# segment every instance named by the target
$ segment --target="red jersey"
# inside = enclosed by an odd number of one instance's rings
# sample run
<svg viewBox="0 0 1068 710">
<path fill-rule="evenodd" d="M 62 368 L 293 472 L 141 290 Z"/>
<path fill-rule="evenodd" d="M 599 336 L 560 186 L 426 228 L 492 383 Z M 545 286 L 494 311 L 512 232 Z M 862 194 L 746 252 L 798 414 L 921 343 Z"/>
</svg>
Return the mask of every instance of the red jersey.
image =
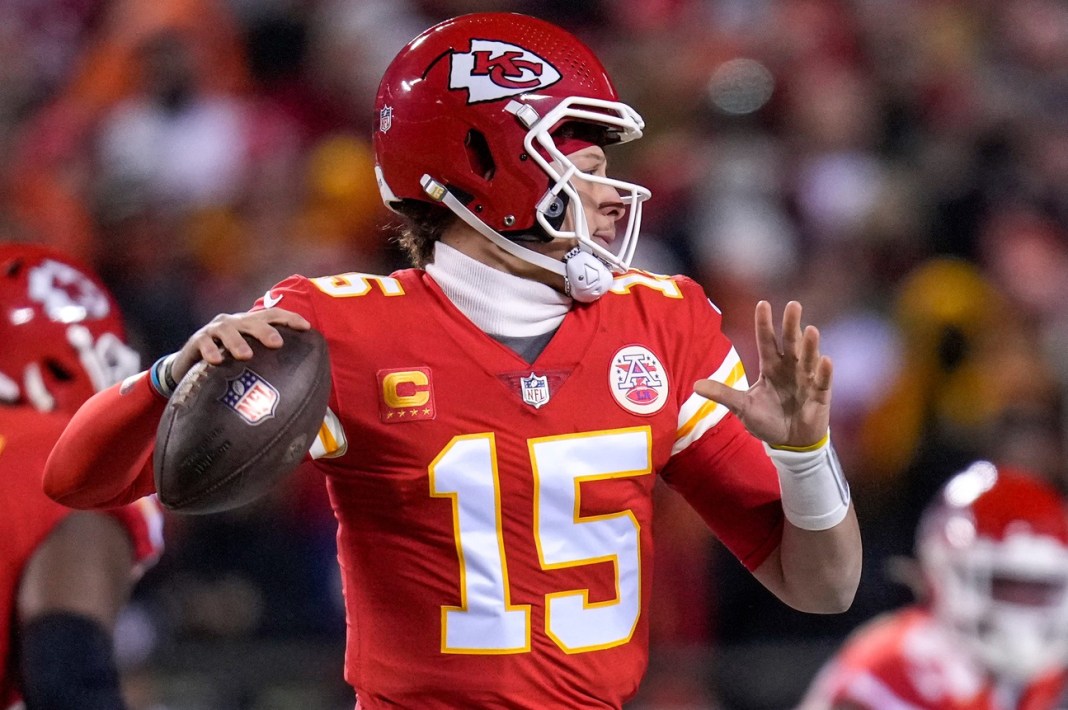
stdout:
<svg viewBox="0 0 1068 710">
<path fill-rule="evenodd" d="M 683 277 L 661 277 L 633 271 L 616 278 L 612 290 L 593 304 L 573 306 L 543 352 L 531 364 L 477 328 L 453 305 L 423 270 L 406 270 L 384 277 L 351 273 L 316 279 L 292 276 L 267 293 L 268 303 L 302 314 L 329 342 L 333 386 L 327 420 L 311 453 L 325 480 L 338 523 L 338 545 L 348 621 L 346 675 L 365 710 L 388 707 L 618 708 L 637 691 L 647 663 L 649 594 L 652 575 L 652 490 L 658 474 L 693 505 L 724 544 L 752 570 L 780 544 L 783 521 L 777 474 L 762 446 L 725 408 L 693 394 L 693 382 L 708 376 L 745 389 L 744 368 L 721 328 L 721 317 L 697 284 Z M 144 377 L 98 398 L 77 420 L 92 436 L 68 433 L 78 446 L 56 447 L 65 469 L 79 469 L 67 457 L 120 456 L 132 470 L 106 486 L 83 473 L 50 482 L 52 493 L 75 502 L 122 501 L 151 488 L 150 449 L 155 428 L 143 422 L 162 409 Z M 125 443 L 82 454 L 96 437 Z"/>
<path fill-rule="evenodd" d="M 999 688 L 981 666 L 963 651 L 961 645 L 925 608 L 911 607 L 873 620 L 856 631 L 838 654 L 821 671 L 798 710 L 828 710 L 840 706 L 858 710 L 1057 710 L 1066 707 L 1063 696 L 1068 680 L 1068 670 L 1045 676 L 1025 687 Z"/>
<path fill-rule="evenodd" d="M 43 494 L 41 478 L 47 456 L 70 418 L 62 414 L 42 414 L 28 407 L 0 407 L 0 486 L 2 491 L 0 517 L 0 708 L 6 708 L 19 698 L 13 671 L 10 646 L 18 586 L 25 566 L 39 545 L 72 510 L 54 502 Z M 134 547 L 137 564 L 147 565 L 155 560 L 162 548 L 162 516 L 156 503 L 150 498 L 109 512 L 127 529 Z"/>
</svg>

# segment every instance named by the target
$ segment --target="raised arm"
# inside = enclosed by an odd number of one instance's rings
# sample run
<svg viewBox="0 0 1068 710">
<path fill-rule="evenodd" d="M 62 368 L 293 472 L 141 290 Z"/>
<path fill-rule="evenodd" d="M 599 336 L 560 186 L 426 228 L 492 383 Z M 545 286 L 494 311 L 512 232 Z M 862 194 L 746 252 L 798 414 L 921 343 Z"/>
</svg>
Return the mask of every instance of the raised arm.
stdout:
<svg viewBox="0 0 1068 710">
<path fill-rule="evenodd" d="M 849 609 L 859 583 L 862 555 L 861 537 L 847 486 L 829 437 L 832 370 L 831 360 L 819 351 L 819 331 L 811 325 L 801 330 L 801 304 L 791 301 L 784 310 L 781 338 L 776 335 L 769 303 L 762 301 L 757 304 L 755 318 L 760 370 L 757 380 L 746 392 L 709 379 L 696 382 L 694 391 L 729 408 L 754 436 L 762 440 L 778 471 L 786 521 L 779 547 L 752 574 L 782 601 L 798 610 L 819 613 L 834 613 Z"/>
<path fill-rule="evenodd" d="M 281 346 L 281 337 L 273 325 L 283 325 L 302 330 L 310 327 L 309 322 L 297 313 L 276 308 L 220 315 L 196 332 L 177 353 L 159 361 L 147 371 L 96 394 L 78 410 L 53 449 L 46 465 L 43 482 L 45 493 L 58 502 L 73 508 L 101 508 L 122 505 L 155 491 L 151 461 L 157 426 L 167 402 L 160 390 L 167 391 L 200 359 L 216 364 L 222 361 L 224 348 L 238 359 L 247 359 L 253 354 L 242 335 L 251 335 L 270 347 Z"/>
<path fill-rule="evenodd" d="M 99 392 L 79 408 L 56 443 L 45 466 L 43 485 L 45 493 L 54 500 L 69 507 L 82 509 L 114 507 L 128 503 L 154 492 L 151 459 L 157 425 L 166 402 L 151 386 L 147 371 Z"/>
</svg>

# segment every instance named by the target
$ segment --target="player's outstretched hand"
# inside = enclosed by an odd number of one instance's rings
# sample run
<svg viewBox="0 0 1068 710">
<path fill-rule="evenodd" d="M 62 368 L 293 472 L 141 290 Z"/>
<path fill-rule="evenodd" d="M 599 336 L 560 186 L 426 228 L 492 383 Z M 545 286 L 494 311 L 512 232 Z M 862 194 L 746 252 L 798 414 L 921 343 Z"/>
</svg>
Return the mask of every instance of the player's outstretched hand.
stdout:
<svg viewBox="0 0 1068 710">
<path fill-rule="evenodd" d="M 700 380 L 695 385 L 695 391 L 700 395 L 724 405 L 737 416 L 751 433 L 773 446 L 806 447 L 818 443 L 828 431 L 831 396 L 832 364 L 830 358 L 819 353 L 819 331 L 813 326 L 801 327 L 802 306 L 794 300 L 786 305 L 783 316 L 781 341 L 775 332 L 770 303 L 760 300 L 755 309 L 755 323 L 759 360 L 759 376 L 747 391 L 740 391 L 713 380 Z"/>
<path fill-rule="evenodd" d="M 245 334 L 252 336 L 271 349 L 282 346 L 282 337 L 274 326 L 279 325 L 287 326 L 296 330 L 307 330 L 312 326 L 306 319 L 297 313 L 280 308 L 274 307 L 248 312 L 218 315 L 191 336 L 178 353 L 171 368 L 171 374 L 175 380 L 180 380 L 197 361 L 204 360 L 216 366 L 224 361 L 224 349 L 238 360 L 246 360 L 252 357 L 253 351 L 244 338 Z"/>
</svg>

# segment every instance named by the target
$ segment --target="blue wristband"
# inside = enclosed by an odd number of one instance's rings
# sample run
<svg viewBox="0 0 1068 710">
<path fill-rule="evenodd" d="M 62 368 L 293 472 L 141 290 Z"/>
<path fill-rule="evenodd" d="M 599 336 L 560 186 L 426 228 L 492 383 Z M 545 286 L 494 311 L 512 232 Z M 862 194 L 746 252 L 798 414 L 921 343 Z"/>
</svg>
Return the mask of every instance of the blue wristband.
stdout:
<svg viewBox="0 0 1068 710">
<path fill-rule="evenodd" d="M 175 354 L 171 354 L 159 358 L 152 366 L 149 371 L 150 375 L 150 383 L 157 393 L 166 399 L 170 398 L 177 386 L 170 373 L 170 366 Z"/>
</svg>

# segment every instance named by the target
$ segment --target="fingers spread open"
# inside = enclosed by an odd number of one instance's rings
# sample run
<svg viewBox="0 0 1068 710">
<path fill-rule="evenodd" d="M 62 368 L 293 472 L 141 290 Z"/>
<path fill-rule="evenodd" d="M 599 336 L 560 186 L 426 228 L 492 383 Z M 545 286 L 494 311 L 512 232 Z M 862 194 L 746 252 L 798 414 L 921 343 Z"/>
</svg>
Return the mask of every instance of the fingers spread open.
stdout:
<svg viewBox="0 0 1068 710">
<path fill-rule="evenodd" d="M 694 386 L 695 392 L 701 396 L 723 405 L 733 412 L 737 413 L 744 403 L 745 394 L 742 392 L 717 381 L 705 379 L 697 381 Z"/>
<path fill-rule="evenodd" d="M 828 356 L 821 356 L 816 370 L 815 383 L 815 388 L 821 392 L 829 392 L 833 377 L 833 364 L 831 360 Z"/>
<path fill-rule="evenodd" d="M 796 301 L 789 301 L 784 309 L 782 325 L 782 351 L 785 356 L 796 359 L 800 356 L 802 333 L 800 326 L 802 309 L 801 305 Z"/>
<path fill-rule="evenodd" d="M 811 373 L 815 373 L 820 356 L 819 345 L 820 336 L 816 327 L 810 325 L 805 328 L 802 336 L 801 359 L 801 363 L 803 370 L 806 374 Z"/>
<path fill-rule="evenodd" d="M 766 369 L 765 365 L 776 361 L 781 354 L 772 319 L 771 307 L 768 302 L 762 300 L 757 303 L 755 313 L 755 327 L 756 341 L 762 370 Z"/>
</svg>

